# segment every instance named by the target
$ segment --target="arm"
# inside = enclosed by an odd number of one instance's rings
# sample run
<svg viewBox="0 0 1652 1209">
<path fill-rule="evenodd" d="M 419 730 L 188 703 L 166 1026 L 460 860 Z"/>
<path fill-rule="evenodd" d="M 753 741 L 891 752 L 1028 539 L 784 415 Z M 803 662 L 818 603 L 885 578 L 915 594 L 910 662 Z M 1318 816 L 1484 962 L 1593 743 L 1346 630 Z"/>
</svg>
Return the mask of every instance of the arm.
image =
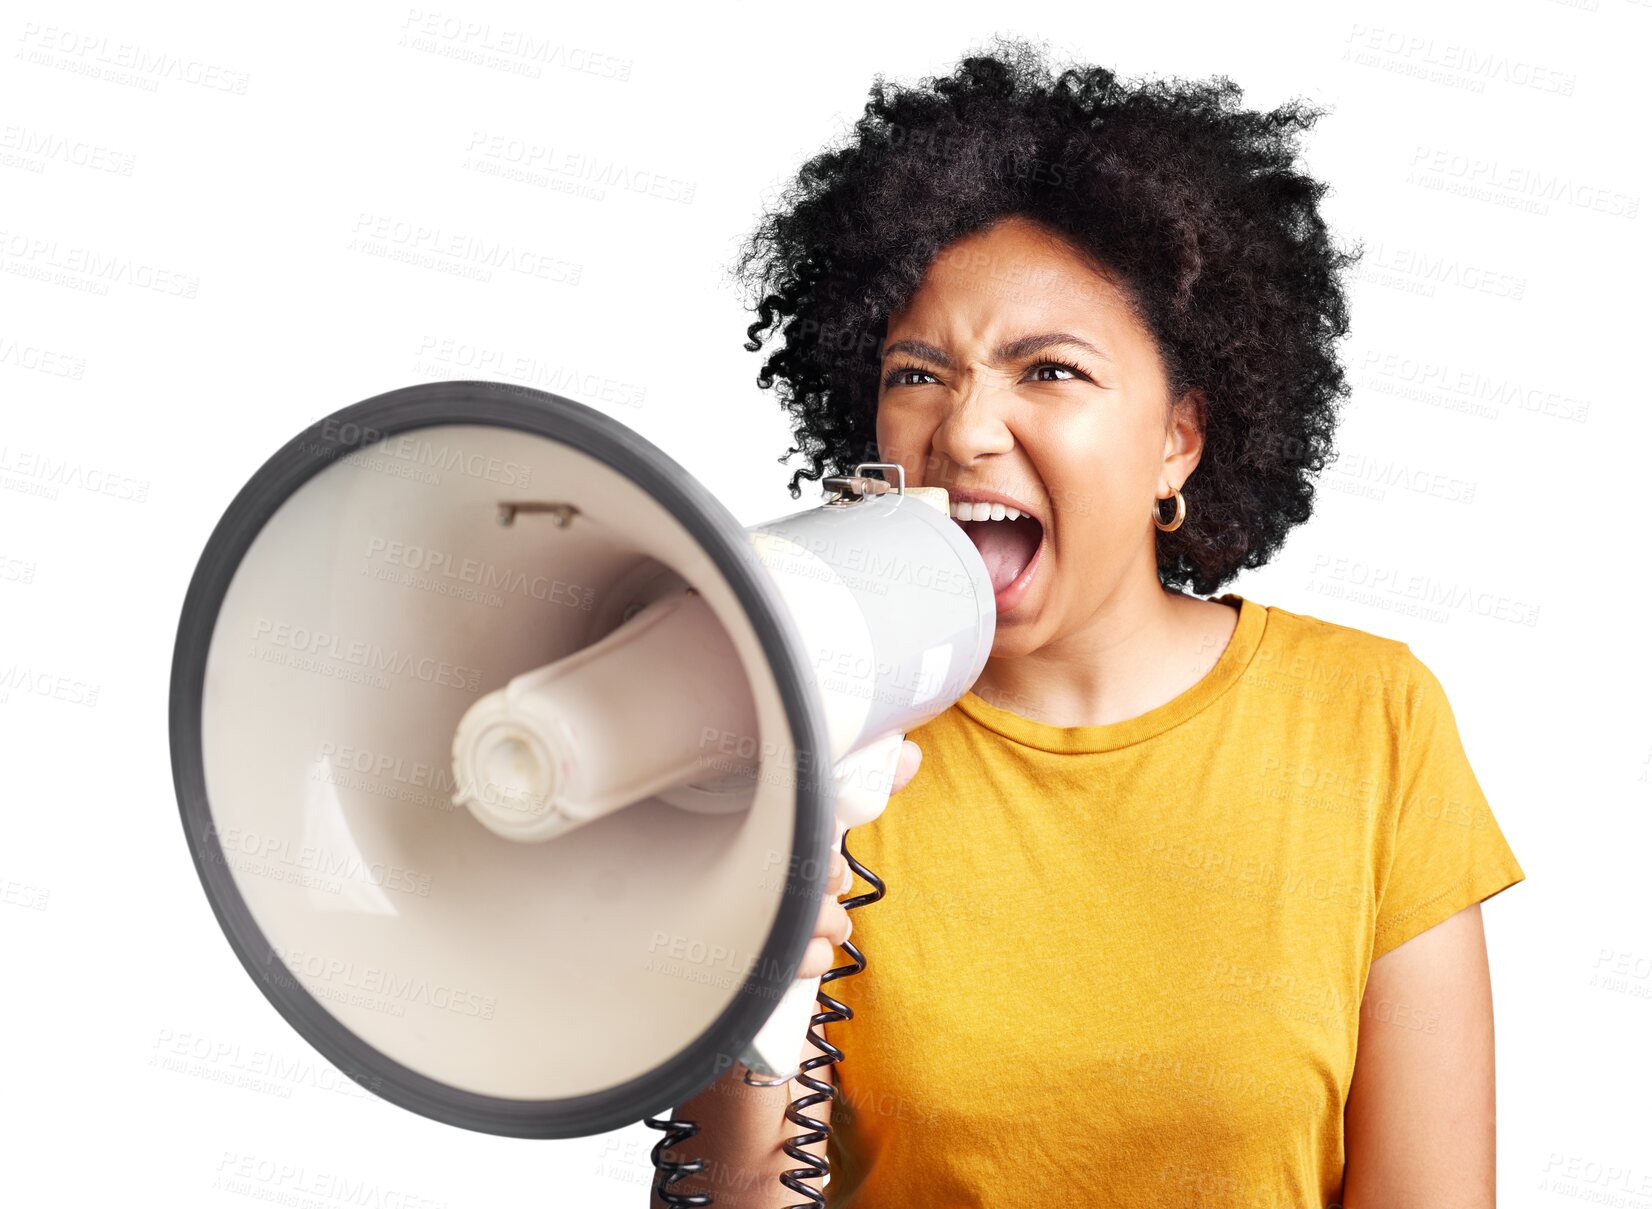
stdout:
<svg viewBox="0 0 1652 1209">
<path fill-rule="evenodd" d="M 815 1093 L 796 1079 L 773 1088 L 754 1087 L 744 1082 L 744 1067 L 736 1063 L 729 1072 L 677 1109 L 677 1116 L 700 1125 L 698 1135 L 666 1155 L 678 1161 L 700 1158 L 704 1170 L 673 1185 L 671 1192 L 682 1195 L 709 1191 L 718 1209 L 773 1209 L 798 1203 L 798 1194 L 786 1188 L 778 1178 L 784 1171 L 806 1167 L 783 1151 L 784 1144 L 806 1131 L 785 1117 L 790 1102 Z M 836 949 L 853 931 L 846 910 L 838 899 L 852 888 L 853 878 L 842 853 L 833 853 L 829 876 L 836 879 L 836 889 L 827 893 L 797 976 L 815 980 L 832 968 Z M 891 785 L 891 794 L 909 785 L 920 767 L 923 752 L 914 741 L 905 739 Z M 833 1101 L 829 1098 L 804 1110 L 803 1115 L 822 1122 L 829 1131 Z M 808 1074 L 836 1087 L 835 1064 L 819 1064 Z M 805 1037 L 800 1050 L 800 1064 L 824 1053 Z M 805 1152 L 824 1157 L 829 1143 L 824 1139 L 804 1147 Z M 808 1188 L 823 1189 L 822 1178 L 798 1177 Z M 663 1202 L 651 1192 L 650 1209 Z"/>
<path fill-rule="evenodd" d="M 796 1078 L 778 1087 L 757 1087 L 744 1082 L 744 1066 L 735 1062 L 728 1072 L 677 1109 L 676 1117 L 697 1123 L 700 1132 L 666 1154 L 675 1161 L 700 1160 L 704 1169 L 672 1185 L 673 1194 L 710 1193 L 718 1209 L 773 1209 L 798 1203 L 798 1196 L 779 1181 L 786 1170 L 803 1170 L 806 1165 L 784 1152 L 783 1145 L 806 1131 L 785 1117 L 790 1102 L 815 1093 Z M 847 939 L 851 929 L 846 910 L 836 898 L 851 885 L 850 870 L 841 853 L 833 854 L 831 875 L 839 879 L 836 893 L 828 892 L 797 976 L 815 980 L 832 967 L 836 945 Z M 832 1101 L 828 1099 L 803 1110 L 803 1114 L 830 1126 Z M 812 1077 L 835 1086 L 835 1066 L 823 1063 L 809 1072 Z M 799 1064 L 823 1053 L 805 1036 L 800 1047 Z M 803 1148 L 809 1153 L 824 1157 L 827 1143 L 824 1139 Z M 799 1177 L 808 1187 L 821 1189 L 821 1179 Z M 663 1205 L 660 1197 L 650 1192 L 650 1208 Z"/>
<path fill-rule="evenodd" d="M 786 1107 L 793 1099 L 813 1093 L 797 1080 L 772 1088 L 752 1087 L 743 1081 L 744 1066 L 737 1064 L 727 1074 L 678 1108 L 677 1116 L 697 1122 L 701 1132 L 685 1144 L 686 1156 L 703 1160 L 704 1170 L 673 1185 L 673 1193 L 709 1192 L 717 1209 L 774 1209 L 799 1202 L 799 1195 L 788 1190 L 778 1178 L 784 1171 L 805 1166 L 784 1153 L 783 1144 L 805 1131 L 785 1118 Z M 828 1100 L 807 1109 L 803 1114 L 830 1124 L 832 1102 Z M 833 1067 L 825 1064 L 810 1073 L 815 1077 L 834 1084 Z M 824 1155 L 825 1141 L 805 1147 L 811 1154 Z M 807 1041 L 804 1046 L 807 1057 L 821 1052 Z M 650 1194 L 649 1206 L 662 1206 L 659 1196 Z M 811 1187 L 820 1188 L 819 1178 L 802 1181 Z"/>
<path fill-rule="evenodd" d="M 1487 954 L 1479 905 L 1474 904 L 1372 961 L 1361 1010 L 1355 1069 L 1345 1110 L 1344 1209 L 1495 1209 L 1495 1102 L 1493 1013 Z"/>
</svg>

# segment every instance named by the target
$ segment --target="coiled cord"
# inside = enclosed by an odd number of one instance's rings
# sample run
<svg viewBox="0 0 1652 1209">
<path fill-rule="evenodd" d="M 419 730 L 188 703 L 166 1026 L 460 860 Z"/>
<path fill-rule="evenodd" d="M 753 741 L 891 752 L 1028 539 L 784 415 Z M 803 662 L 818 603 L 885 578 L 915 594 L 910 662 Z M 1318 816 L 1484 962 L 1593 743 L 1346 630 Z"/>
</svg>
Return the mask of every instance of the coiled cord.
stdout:
<svg viewBox="0 0 1652 1209">
<path fill-rule="evenodd" d="M 664 1151 L 692 1138 L 699 1132 L 699 1126 L 694 1122 L 667 1117 L 653 1117 L 644 1119 L 644 1125 L 666 1132 L 650 1153 L 657 1172 L 653 1192 L 668 1209 L 696 1209 L 713 1204 L 712 1194 L 671 1192 L 672 1184 L 704 1170 L 704 1160 L 696 1159 L 680 1162 L 664 1159 Z"/>
<path fill-rule="evenodd" d="M 848 939 L 841 943 L 851 963 L 831 969 L 821 976 L 817 1000 L 828 1009 L 811 1017 L 807 1039 L 823 1052 L 803 1062 L 795 1079 L 811 1091 L 789 1103 L 784 1118 L 806 1131 L 787 1140 L 782 1149 L 790 1158 L 806 1166 L 790 1169 L 780 1175 L 781 1184 L 794 1193 L 809 1198 L 786 1209 L 809 1209 L 825 1205 L 824 1190 L 801 1181 L 824 1178 L 828 1171 L 828 1157 L 802 1149 L 829 1137 L 829 1123 L 804 1115 L 804 1110 L 836 1098 L 836 1084 L 811 1076 L 808 1071 L 843 1059 L 843 1052 L 817 1033 L 815 1026 L 850 1020 L 854 1010 L 825 991 L 826 983 L 862 972 L 867 965 L 864 953 Z M 850 869 L 873 887 L 871 891 L 842 901 L 845 911 L 851 911 L 883 898 L 886 884 L 848 852 L 846 831 L 840 849 Z"/>
<path fill-rule="evenodd" d="M 811 1209 L 825 1205 L 824 1191 L 801 1181 L 825 1178 L 829 1162 L 824 1154 L 817 1155 L 802 1148 L 829 1138 L 829 1123 L 804 1115 L 804 1110 L 836 1097 L 836 1086 L 807 1072 L 842 1059 L 845 1054 L 816 1031 L 817 1026 L 852 1019 L 854 1010 L 824 991 L 826 983 L 862 972 L 868 964 L 862 951 L 847 939 L 841 943 L 851 962 L 822 974 L 816 1000 L 828 1009 L 811 1016 L 807 1039 L 822 1052 L 802 1062 L 795 1079 L 811 1090 L 788 1104 L 784 1119 L 805 1130 L 782 1145 L 785 1155 L 806 1166 L 785 1170 L 779 1178 L 787 1189 L 808 1199 L 787 1209 Z M 704 1159 L 675 1161 L 665 1158 L 664 1152 L 692 1139 L 699 1131 L 697 1123 L 672 1117 L 648 1117 L 643 1124 L 666 1133 L 650 1154 L 657 1173 L 653 1191 L 667 1209 L 697 1209 L 714 1204 L 712 1194 L 671 1192 L 672 1185 L 704 1170 Z M 846 831 L 840 849 L 851 871 L 873 887 L 869 892 L 841 901 L 846 913 L 879 900 L 885 895 L 885 883 L 849 853 Z"/>
</svg>

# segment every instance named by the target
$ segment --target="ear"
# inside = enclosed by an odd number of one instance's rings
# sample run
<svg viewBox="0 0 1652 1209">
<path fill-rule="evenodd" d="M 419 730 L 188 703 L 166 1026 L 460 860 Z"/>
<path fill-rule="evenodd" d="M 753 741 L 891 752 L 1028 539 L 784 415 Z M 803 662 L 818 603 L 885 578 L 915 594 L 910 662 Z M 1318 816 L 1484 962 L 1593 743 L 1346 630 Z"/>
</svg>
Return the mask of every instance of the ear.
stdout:
<svg viewBox="0 0 1652 1209">
<path fill-rule="evenodd" d="M 1194 388 L 1186 393 L 1168 409 L 1163 462 L 1161 473 L 1164 479 L 1163 489 L 1182 486 L 1194 471 L 1202 455 L 1207 407 L 1206 395 L 1201 388 Z"/>
</svg>

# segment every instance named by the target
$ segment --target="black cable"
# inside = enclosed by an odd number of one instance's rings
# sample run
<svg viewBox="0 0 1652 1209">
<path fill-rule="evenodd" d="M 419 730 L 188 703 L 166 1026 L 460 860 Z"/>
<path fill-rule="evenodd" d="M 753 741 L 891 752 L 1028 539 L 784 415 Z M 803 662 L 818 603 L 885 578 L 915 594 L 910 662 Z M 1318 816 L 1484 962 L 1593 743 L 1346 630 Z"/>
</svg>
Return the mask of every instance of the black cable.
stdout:
<svg viewBox="0 0 1652 1209">
<path fill-rule="evenodd" d="M 805 1116 L 804 1110 L 836 1097 L 836 1086 L 807 1072 L 842 1059 L 844 1053 L 816 1032 L 816 1026 L 852 1019 L 854 1010 L 825 992 L 827 982 L 857 974 L 868 966 L 863 952 L 847 939 L 841 943 L 851 962 L 822 974 L 816 1000 L 828 1009 L 811 1016 L 807 1039 L 822 1052 L 802 1062 L 795 1079 L 811 1090 L 789 1103 L 784 1118 L 806 1131 L 789 1139 L 782 1148 L 790 1158 L 807 1166 L 786 1170 L 779 1178 L 786 1188 L 809 1199 L 787 1209 L 814 1209 L 825 1204 L 824 1191 L 800 1181 L 824 1178 L 828 1171 L 828 1159 L 802 1149 L 829 1137 L 829 1123 Z M 700 1209 L 713 1204 L 712 1194 L 671 1192 L 672 1185 L 704 1170 L 704 1159 L 676 1161 L 665 1158 L 664 1152 L 692 1139 L 700 1131 L 697 1123 L 673 1117 L 646 1118 L 643 1124 L 666 1133 L 650 1152 L 657 1173 L 653 1192 L 667 1209 Z M 846 831 L 840 849 L 850 869 L 872 886 L 872 891 L 841 901 L 846 912 L 882 899 L 886 884 L 852 856 L 848 849 Z"/>
<path fill-rule="evenodd" d="M 842 1060 L 843 1052 L 817 1033 L 814 1026 L 851 1020 L 854 1010 L 824 991 L 826 983 L 862 972 L 868 966 L 862 951 L 846 939 L 841 945 L 852 961 L 822 974 L 816 1000 L 828 1009 L 811 1017 L 807 1039 L 823 1052 L 803 1062 L 796 1080 L 810 1089 L 810 1093 L 790 1102 L 784 1118 L 805 1130 L 787 1141 L 782 1149 L 790 1158 L 807 1166 L 787 1170 L 779 1177 L 786 1188 L 809 1199 L 790 1206 L 786 1209 L 810 1209 L 825 1205 L 824 1190 L 801 1182 L 826 1177 L 829 1161 L 824 1153 L 816 1155 L 802 1148 L 829 1138 L 829 1123 L 804 1115 L 803 1110 L 837 1097 L 837 1084 L 816 1078 L 806 1072 Z M 840 848 L 851 870 L 874 887 L 870 892 L 842 901 L 846 912 L 882 899 L 886 885 L 848 852 L 846 831 Z"/>
<path fill-rule="evenodd" d="M 696 1159 L 680 1162 L 664 1159 L 664 1151 L 691 1139 L 699 1132 L 699 1126 L 694 1122 L 672 1118 L 650 1118 L 644 1119 L 644 1125 L 667 1132 L 651 1151 L 651 1157 L 657 1172 L 653 1192 L 668 1209 L 695 1209 L 713 1204 L 711 1193 L 682 1193 L 670 1191 L 672 1184 L 704 1170 L 704 1160 Z"/>
</svg>

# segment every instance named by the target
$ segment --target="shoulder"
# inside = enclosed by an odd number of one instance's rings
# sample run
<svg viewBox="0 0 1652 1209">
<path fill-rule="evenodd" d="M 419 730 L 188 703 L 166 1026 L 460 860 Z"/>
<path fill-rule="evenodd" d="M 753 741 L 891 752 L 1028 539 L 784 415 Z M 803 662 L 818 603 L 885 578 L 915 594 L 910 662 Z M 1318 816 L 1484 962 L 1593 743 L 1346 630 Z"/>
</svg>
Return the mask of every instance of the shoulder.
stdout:
<svg viewBox="0 0 1652 1209">
<path fill-rule="evenodd" d="M 1398 724 L 1411 713 L 1420 687 L 1437 686 L 1431 674 L 1403 640 L 1275 605 L 1258 605 L 1265 610 L 1265 627 L 1252 664 L 1260 680 L 1323 704 L 1348 703 L 1376 706 Z"/>
</svg>

